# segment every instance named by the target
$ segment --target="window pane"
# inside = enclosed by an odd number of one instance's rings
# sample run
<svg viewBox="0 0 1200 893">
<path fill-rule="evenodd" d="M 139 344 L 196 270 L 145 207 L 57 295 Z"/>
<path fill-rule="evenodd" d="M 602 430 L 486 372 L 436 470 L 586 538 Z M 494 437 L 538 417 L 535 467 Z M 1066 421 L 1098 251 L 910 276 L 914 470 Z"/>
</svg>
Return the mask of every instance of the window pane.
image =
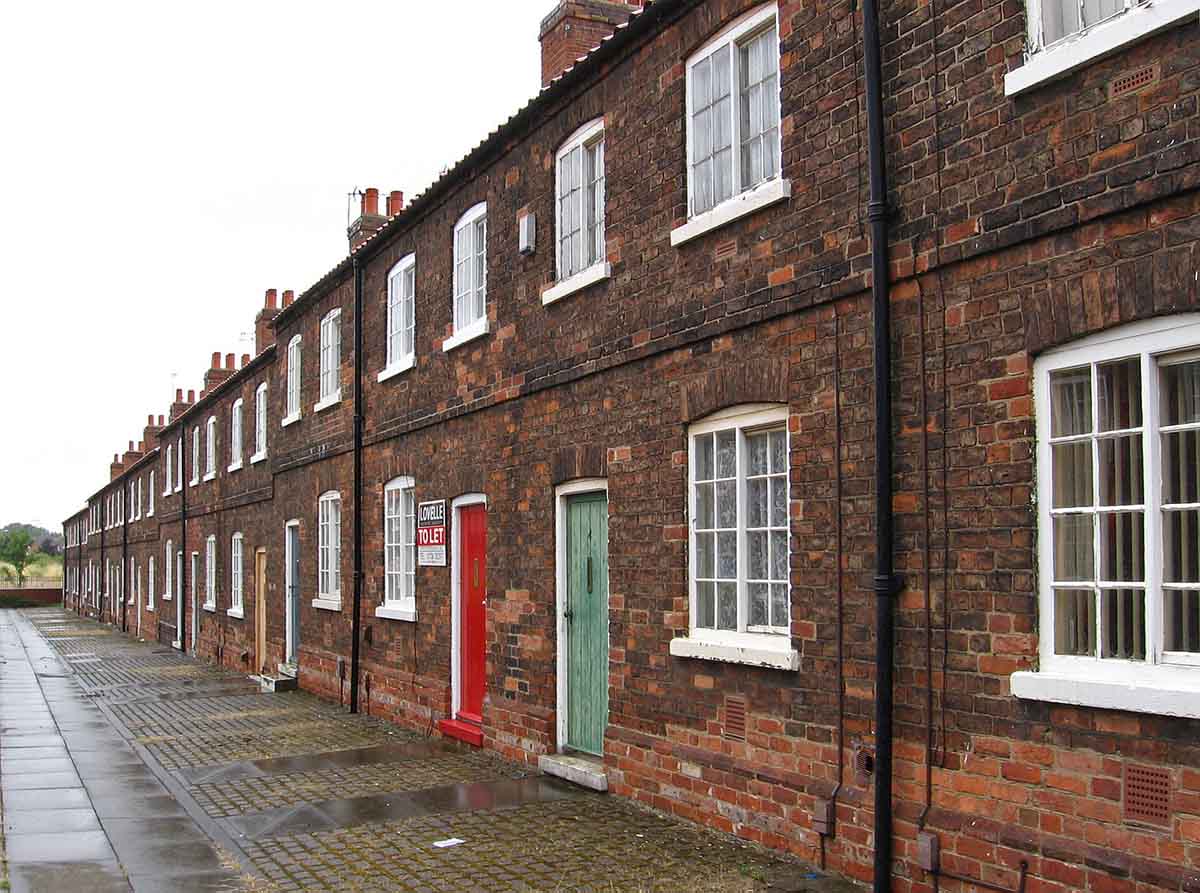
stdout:
<svg viewBox="0 0 1200 893">
<path fill-rule="evenodd" d="M 696 624 L 698 628 L 714 629 L 716 624 L 715 615 L 715 584 L 711 582 L 699 582 L 697 586 L 697 617 Z"/>
<path fill-rule="evenodd" d="M 788 537 L 786 532 L 774 531 L 771 534 L 772 569 L 771 578 L 777 581 L 787 581 L 789 576 L 788 571 L 789 560 L 788 551 Z"/>
<path fill-rule="evenodd" d="M 1102 656 L 1106 658 L 1133 659 L 1142 660 L 1145 656 L 1145 600 L 1143 591 L 1132 589 L 1118 589 L 1102 591 Z"/>
<path fill-rule="evenodd" d="M 773 626 L 784 627 L 788 626 L 789 613 L 788 594 L 789 588 L 787 584 L 771 584 L 772 605 L 771 610 L 772 618 L 771 622 Z"/>
<path fill-rule="evenodd" d="M 722 532 L 717 534 L 718 542 L 718 560 L 717 575 L 719 579 L 732 580 L 737 579 L 737 534 L 733 532 Z"/>
<path fill-rule="evenodd" d="M 714 499 L 714 485 L 710 483 L 696 484 L 696 525 L 698 529 L 705 530 L 713 529 L 715 520 Z"/>
<path fill-rule="evenodd" d="M 730 529 L 737 526 L 736 480 L 718 481 L 716 485 L 717 527 L 725 529 Z"/>
<path fill-rule="evenodd" d="M 768 580 L 769 542 L 767 531 L 752 531 L 747 533 L 748 561 L 747 573 L 750 580 Z"/>
<path fill-rule="evenodd" d="M 1098 404 L 1100 430 L 1109 431 L 1141 427 L 1142 421 L 1140 359 L 1133 358 L 1113 363 L 1104 364 L 1097 367 Z"/>
<path fill-rule="evenodd" d="M 1061 444 L 1055 444 L 1052 448 L 1053 472 L 1053 490 L 1052 507 L 1059 508 L 1089 506 L 1093 504 L 1092 445 L 1088 440 Z"/>
<path fill-rule="evenodd" d="M 1142 512 L 1116 512 L 1100 516 L 1101 546 L 1101 576 L 1105 581 L 1139 582 L 1144 580 L 1144 525 Z"/>
<path fill-rule="evenodd" d="M 749 611 L 748 624 L 752 626 L 762 626 L 769 625 L 769 585 L 765 583 L 751 583 L 748 587 Z"/>
<path fill-rule="evenodd" d="M 1095 596 L 1093 590 L 1075 589 L 1055 589 L 1055 653 L 1067 655 L 1095 655 L 1094 639 L 1095 625 Z"/>
<path fill-rule="evenodd" d="M 696 575 L 698 579 L 715 579 L 715 533 L 699 533 L 696 537 L 696 552 L 697 564 Z"/>
<path fill-rule="evenodd" d="M 769 470 L 768 466 L 769 434 L 761 434 L 747 435 L 748 461 L 748 475 L 760 475 L 767 474 Z"/>
<path fill-rule="evenodd" d="M 778 527 L 785 527 L 788 523 L 788 508 L 787 504 L 788 498 L 787 478 L 779 477 L 771 481 L 771 525 Z"/>
<path fill-rule="evenodd" d="M 1093 579 L 1094 568 L 1093 553 L 1093 528 L 1091 515 L 1064 515 L 1053 518 L 1054 544 L 1054 579 L 1058 581 L 1080 581 Z"/>
<path fill-rule="evenodd" d="M 1192 510 L 1163 512 L 1163 546 L 1164 556 L 1163 581 L 1170 583 L 1200 583 L 1200 511 Z"/>
<path fill-rule="evenodd" d="M 1200 653 L 1200 592 L 1192 591 L 1173 591 L 1169 590 L 1164 593 L 1164 648 L 1169 651 Z"/>
<path fill-rule="evenodd" d="M 737 630 L 737 588 L 736 583 L 718 583 L 718 628 L 725 630 Z"/>
<path fill-rule="evenodd" d="M 1100 440 L 1100 497 L 1102 505 L 1137 505 L 1143 502 L 1143 472 L 1142 434 L 1114 437 Z"/>
<path fill-rule="evenodd" d="M 786 435 L 785 431 L 773 431 L 770 435 L 770 446 L 771 470 L 774 474 L 787 472 Z"/>
<path fill-rule="evenodd" d="M 1045 44 L 1050 44 L 1081 29 L 1079 0 L 1044 0 L 1042 8 L 1043 16 L 1043 39 Z"/>
<path fill-rule="evenodd" d="M 1055 437 L 1072 436 L 1088 433 L 1092 430 L 1090 369 L 1082 368 L 1055 373 L 1050 376 L 1051 418 L 1051 435 Z"/>
<path fill-rule="evenodd" d="M 1084 27 L 1089 27 L 1124 10 L 1124 0 L 1083 0 L 1083 21 Z"/>
<path fill-rule="evenodd" d="M 695 437 L 696 453 L 696 464 L 695 479 L 699 481 L 704 480 L 712 480 L 714 476 L 714 451 L 712 434 L 706 434 Z"/>
<path fill-rule="evenodd" d="M 1161 413 L 1163 425 L 1170 426 L 1200 422 L 1200 360 L 1191 362 L 1165 365 L 1161 367 Z"/>
<path fill-rule="evenodd" d="M 747 481 L 747 528 L 759 528 L 768 526 L 769 522 L 768 513 L 768 490 L 769 478 L 755 478 Z"/>
<path fill-rule="evenodd" d="M 717 433 L 717 478 L 731 478 L 736 476 L 736 433 L 730 429 Z"/>
</svg>

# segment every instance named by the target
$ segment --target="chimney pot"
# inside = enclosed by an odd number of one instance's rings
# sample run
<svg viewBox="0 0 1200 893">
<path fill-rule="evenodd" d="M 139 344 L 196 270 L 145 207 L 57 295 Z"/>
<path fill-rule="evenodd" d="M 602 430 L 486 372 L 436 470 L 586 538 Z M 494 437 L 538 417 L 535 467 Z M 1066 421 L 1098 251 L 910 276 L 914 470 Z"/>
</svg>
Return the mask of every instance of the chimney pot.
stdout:
<svg viewBox="0 0 1200 893">
<path fill-rule="evenodd" d="M 137 448 L 138 452 L 145 453 L 145 441 L 138 441 Z"/>
<path fill-rule="evenodd" d="M 403 210 L 404 204 L 403 191 L 395 190 L 389 194 L 387 201 L 387 216 L 392 217 L 398 215 Z"/>
<path fill-rule="evenodd" d="M 183 389 L 177 389 L 176 392 L 175 402 L 183 402 Z"/>
<path fill-rule="evenodd" d="M 273 288 L 266 290 L 265 299 L 265 307 L 268 309 L 276 309 L 277 294 L 277 290 Z"/>
<path fill-rule="evenodd" d="M 378 216 L 378 204 L 379 192 L 377 188 L 371 187 L 364 191 L 361 201 L 361 216 Z"/>
<path fill-rule="evenodd" d="M 240 368 L 243 368 L 249 364 L 250 360 L 250 354 L 242 354 L 240 364 Z"/>
<path fill-rule="evenodd" d="M 190 404 L 194 403 L 196 399 L 194 389 L 189 389 L 187 393 L 187 402 Z"/>
<path fill-rule="evenodd" d="M 164 426 L 164 415 L 160 414 L 157 418 L 157 426 L 161 427 Z"/>
<path fill-rule="evenodd" d="M 149 414 L 147 420 L 147 426 L 154 426 L 154 414 Z"/>
<path fill-rule="evenodd" d="M 233 370 L 235 367 L 235 353 L 228 353 L 225 357 L 225 369 L 229 370 Z"/>
<path fill-rule="evenodd" d="M 219 369 L 221 366 L 221 355 L 219 351 L 213 353 L 211 357 L 210 369 Z"/>
<path fill-rule="evenodd" d="M 134 440 L 133 442 L 132 440 L 128 442 L 128 451 L 132 452 L 134 449 Z"/>
<path fill-rule="evenodd" d="M 294 299 L 294 294 L 293 290 L 284 290 L 283 297 L 283 305 L 285 308 L 289 306 L 293 303 Z"/>
</svg>

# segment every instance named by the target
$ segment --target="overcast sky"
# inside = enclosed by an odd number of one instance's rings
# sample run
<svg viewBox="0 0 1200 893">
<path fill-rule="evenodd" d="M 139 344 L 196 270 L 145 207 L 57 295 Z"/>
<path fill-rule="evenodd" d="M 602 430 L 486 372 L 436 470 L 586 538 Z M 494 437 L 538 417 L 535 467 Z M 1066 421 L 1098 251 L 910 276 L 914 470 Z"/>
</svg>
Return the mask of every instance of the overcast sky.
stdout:
<svg viewBox="0 0 1200 893">
<path fill-rule="evenodd" d="M 42 0 L 7 5 L 0 30 L 0 147 L 0 396 L 0 526 L 16 520 L 54 528 L 106 481 L 112 454 L 140 437 L 148 413 L 166 413 L 176 387 L 199 389 L 212 352 L 253 353 L 253 318 L 267 288 L 305 290 L 346 254 L 347 193 L 369 186 L 416 195 L 539 90 L 538 24 L 555 0 L 361 0 L 350 5 L 298 0 L 211 0 L 198 4 Z"/>
</svg>

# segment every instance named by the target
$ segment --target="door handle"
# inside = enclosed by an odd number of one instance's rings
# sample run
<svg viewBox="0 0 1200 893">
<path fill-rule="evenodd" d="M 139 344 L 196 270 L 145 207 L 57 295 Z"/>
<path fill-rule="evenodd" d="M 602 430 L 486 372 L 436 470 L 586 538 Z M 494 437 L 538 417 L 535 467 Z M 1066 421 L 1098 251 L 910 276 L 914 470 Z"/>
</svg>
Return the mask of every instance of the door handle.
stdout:
<svg viewBox="0 0 1200 893">
<path fill-rule="evenodd" d="M 593 590 L 593 560 L 591 556 L 588 556 L 587 561 L 587 591 L 590 595 Z"/>
<path fill-rule="evenodd" d="M 478 589 L 479 583 L 479 559 L 475 558 L 473 561 L 473 586 Z"/>
</svg>

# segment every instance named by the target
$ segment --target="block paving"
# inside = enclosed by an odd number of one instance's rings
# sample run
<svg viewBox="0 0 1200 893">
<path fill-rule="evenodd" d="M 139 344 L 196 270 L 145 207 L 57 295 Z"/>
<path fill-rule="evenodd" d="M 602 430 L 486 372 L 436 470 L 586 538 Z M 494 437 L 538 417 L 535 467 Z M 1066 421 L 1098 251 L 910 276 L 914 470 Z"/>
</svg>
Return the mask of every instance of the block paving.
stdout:
<svg viewBox="0 0 1200 893">
<path fill-rule="evenodd" d="M 240 849 L 243 889 L 255 891 L 685 891 L 854 890 L 852 885 L 732 837 L 653 812 L 626 799 L 563 788 L 553 797 L 506 800 L 488 789 L 538 773 L 491 753 L 442 744 L 370 716 L 348 714 L 344 708 L 302 692 L 268 693 L 251 686 L 245 677 L 53 610 L 25 612 L 88 696 L 106 709 L 126 737 L 144 747 L 144 758 L 171 772 L 188 799 Z M 231 820 L 254 822 L 256 815 L 304 817 L 307 810 L 331 810 L 342 819 L 336 827 L 299 832 L 241 835 Z M 385 821 L 354 821 L 355 807 L 391 793 L 398 803 L 435 803 Z M 334 752 L 371 748 L 359 764 L 318 766 Z M 290 763 L 248 763 L 282 757 L 309 757 L 303 771 L 290 771 Z M 443 848 L 433 844 L 453 837 L 463 842 Z"/>
</svg>

